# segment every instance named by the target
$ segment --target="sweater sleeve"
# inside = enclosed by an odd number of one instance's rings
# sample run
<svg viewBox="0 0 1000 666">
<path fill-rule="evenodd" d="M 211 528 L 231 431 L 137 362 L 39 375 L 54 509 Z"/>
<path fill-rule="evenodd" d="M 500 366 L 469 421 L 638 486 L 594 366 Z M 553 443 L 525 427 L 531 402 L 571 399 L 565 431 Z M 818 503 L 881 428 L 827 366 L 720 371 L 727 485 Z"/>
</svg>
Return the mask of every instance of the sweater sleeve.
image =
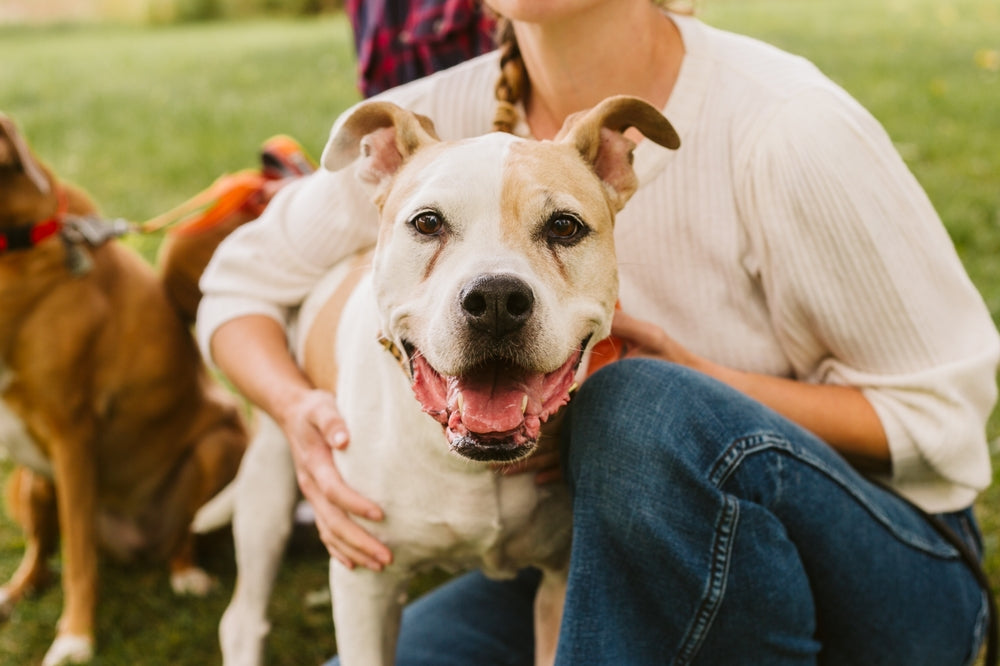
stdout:
<svg viewBox="0 0 1000 666">
<path fill-rule="evenodd" d="M 288 185 L 277 194 L 259 218 L 238 228 L 220 244 L 200 281 L 203 298 L 199 307 L 196 327 L 199 345 L 206 359 L 211 360 L 209 343 L 214 332 L 225 322 L 244 315 L 259 314 L 271 317 L 283 325 L 324 274 L 339 260 L 374 244 L 377 230 L 377 211 L 365 191 L 355 180 L 352 168 L 336 172 L 321 169 Z"/>
<path fill-rule="evenodd" d="M 762 128 L 746 173 L 746 226 L 760 257 L 761 279 L 768 300 L 774 329 L 800 380 L 859 386 L 878 413 L 888 438 L 893 465 L 892 485 L 928 510 L 941 510 L 967 505 L 991 480 L 985 425 L 996 399 L 996 375 L 1000 342 L 986 306 L 968 277 L 946 231 L 929 200 L 900 157 L 879 123 L 842 91 L 833 87 L 802 92 L 786 100 Z"/>
<path fill-rule="evenodd" d="M 227 321 L 248 314 L 263 314 L 285 324 L 319 280 L 338 261 L 375 243 L 377 232 L 377 210 L 369 198 L 369 190 L 358 183 L 354 169 L 348 168 L 335 172 L 322 168 L 283 189 L 272 201 L 259 219 L 237 229 L 219 246 L 200 282 L 204 296 L 197 315 L 197 339 L 206 359 L 210 359 L 209 342 L 216 329 Z M 496 53 L 489 53 L 436 74 L 390 90 L 377 96 L 434 118 L 438 134 L 445 139 L 477 135 L 489 130 L 494 107 L 492 88 L 498 66 Z M 331 138 L 352 109 L 341 114 L 331 129 Z M 320 162 L 326 162 L 329 141 Z"/>
</svg>

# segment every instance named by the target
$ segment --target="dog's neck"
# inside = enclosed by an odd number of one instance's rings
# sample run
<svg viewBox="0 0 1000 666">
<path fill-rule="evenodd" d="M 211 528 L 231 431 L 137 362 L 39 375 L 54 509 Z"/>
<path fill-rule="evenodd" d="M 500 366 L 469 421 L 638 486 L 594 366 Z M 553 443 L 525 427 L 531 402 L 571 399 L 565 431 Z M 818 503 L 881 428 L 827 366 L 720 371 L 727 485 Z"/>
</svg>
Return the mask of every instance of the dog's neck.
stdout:
<svg viewBox="0 0 1000 666">
<path fill-rule="evenodd" d="M 62 228 L 67 206 L 65 195 L 60 191 L 58 195 L 58 201 L 56 213 L 47 219 L 23 225 L 19 225 L 0 229 L 0 255 L 10 252 L 31 249 L 43 241 L 59 233 Z"/>
</svg>

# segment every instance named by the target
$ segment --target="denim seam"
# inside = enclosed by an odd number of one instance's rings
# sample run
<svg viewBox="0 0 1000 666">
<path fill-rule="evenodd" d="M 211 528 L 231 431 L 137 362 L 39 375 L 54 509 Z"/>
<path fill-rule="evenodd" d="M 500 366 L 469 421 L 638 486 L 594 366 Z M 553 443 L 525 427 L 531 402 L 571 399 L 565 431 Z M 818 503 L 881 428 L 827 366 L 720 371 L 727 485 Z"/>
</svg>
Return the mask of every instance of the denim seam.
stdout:
<svg viewBox="0 0 1000 666">
<path fill-rule="evenodd" d="M 886 529 L 902 542 L 933 556 L 949 559 L 954 559 L 960 555 L 950 544 L 931 542 L 919 535 L 898 529 L 879 507 L 873 504 L 862 494 L 856 491 L 844 477 L 821 460 L 805 451 L 796 448 L 784 438 L 766 433 L 743 437 L 735 441 L 723 452 L 709 474 L 709 481 L 719 489 L 738 468 L 741 463 L 751 455 L 770 449 L 781 451 L 812 467 L 838 485 L 864 508 Z"/>
<path fill-rule="evenodd" d="M 705 593 L 680 645 L 675 663 L 679 666 L 691 663 L 706 638 L 723 599 L 728 576 L 734 542 L 734 536 L 739 520 L 739 506 L 736 499 L 726 495 L 724 505 L 716 524 L 715 537 L 711 553 L 711 565 Z"/>
<path fill-rule="evenodd" d="M 982 651 L 987 624 L 989 620 L 989 603 L 985 592 L 983 592 L 981 605 L 979 614 L 975 623 L 972 641 L 972 650 L 966 666 L 972 666 L 977 663 L 980 651 Z"/>
</svg>

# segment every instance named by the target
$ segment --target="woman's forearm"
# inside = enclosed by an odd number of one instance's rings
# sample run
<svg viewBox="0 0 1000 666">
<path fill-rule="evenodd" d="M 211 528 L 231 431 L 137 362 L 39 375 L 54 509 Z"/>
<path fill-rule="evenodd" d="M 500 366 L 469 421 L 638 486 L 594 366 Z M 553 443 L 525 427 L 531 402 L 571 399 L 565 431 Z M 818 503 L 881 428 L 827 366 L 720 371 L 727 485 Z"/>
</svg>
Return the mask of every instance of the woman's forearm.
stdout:
<svg viewBox="0 0 1000 666">
<path fill-rule="evenodd" d="M 867 471 L 888 472 L 891 467 L 890 452 L 885 432 L 876 411 L 859 388 L 826 384 L 811 384 L 787 378 L 737 371 L 698 358 L 693 367 L 725 383 L 771 408 L 785 417 L 812 432 L 836 449 L 856 466 Z"/>
<path fill-rule="evenodd" d="M 629 355 L 654 357 L 686 366 L 708 375 L 753 398 L 820 437 L 858 467 L 869 471 L 888 472 L 891 468 L 891 457 L 886 435 L 878 415 L 861 390 L 854 387 L 826 384 L 812 384 L 792 379 L 736 370 L 710 361 L 691 352 L 654 324 L 634 317 L 622 311 L 616 311 L 612 332 L 629 343 Z"/>
<path fill-rule="evenodd" d="M 231 320 L 221 325 L 214 333 L 210 342 L 213 361 L 245 397 L 268 413 L 280 423 L 289 406 L 302 399 L 313 387 L 290 354 L 284 328 L 272 318 L 262 315 L 246 315 Z"/>
</svg>

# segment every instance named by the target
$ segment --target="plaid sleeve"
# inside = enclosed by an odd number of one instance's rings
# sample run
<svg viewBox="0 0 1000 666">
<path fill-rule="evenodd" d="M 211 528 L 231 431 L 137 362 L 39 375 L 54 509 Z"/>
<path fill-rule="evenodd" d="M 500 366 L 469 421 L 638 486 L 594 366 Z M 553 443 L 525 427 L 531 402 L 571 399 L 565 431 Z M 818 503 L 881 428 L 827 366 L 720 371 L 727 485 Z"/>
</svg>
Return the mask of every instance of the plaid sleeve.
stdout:
<svg viewBox="0 0 1000 666">
<path fill-rule="evenodd" d="M 345 7 L 351 17 L 358 60 L 359 88 L 366 97 L 457 64 L 494 48 L 492 19 L 484 11 L 481 3 L 475 0 L 348 0 Z"/>
</svg>

